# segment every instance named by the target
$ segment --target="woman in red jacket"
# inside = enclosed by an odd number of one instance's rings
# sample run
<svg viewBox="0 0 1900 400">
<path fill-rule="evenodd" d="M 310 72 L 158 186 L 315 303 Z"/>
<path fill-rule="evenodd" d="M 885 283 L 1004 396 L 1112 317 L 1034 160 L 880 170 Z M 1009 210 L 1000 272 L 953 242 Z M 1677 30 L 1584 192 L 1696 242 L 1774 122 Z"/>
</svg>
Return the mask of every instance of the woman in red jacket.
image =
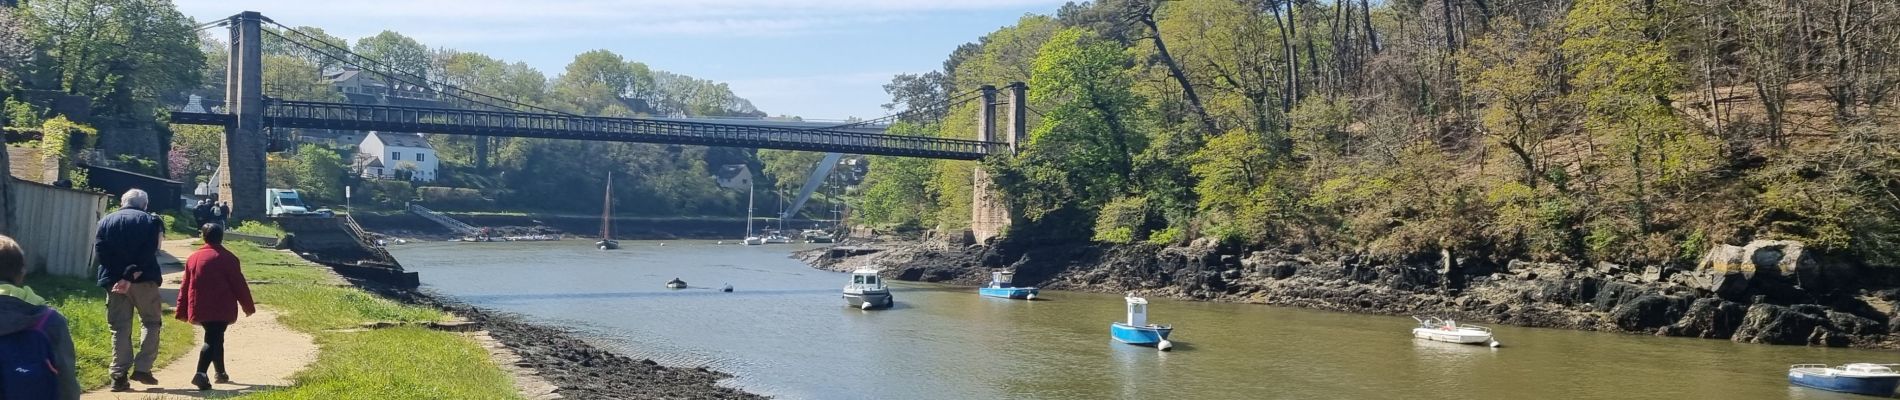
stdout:
<svg viewBox="0 0 1900 400">
<path fill-rule="evenodd" d="M 212 381 L 206 377 L 207 366 L 216 365 L 218 383 L 230 383 L 223 359 L 223 342 L 225 329 L 236 320 L 239 306 L 247 317 L 255 312 L 255 306 L 238 258 L 222 246 L 223 227 L 215 223 L 202 225 L 201 237 L 206 245 L 190 255 L 186 261 L 182 284 L 179 290 L 175 315 L 177 319 L 199 325 L 203 328 L 205 344 L 199 355 L 196 374 L 191 383 L 201 390 L 210 390 Z"/>
</svg>

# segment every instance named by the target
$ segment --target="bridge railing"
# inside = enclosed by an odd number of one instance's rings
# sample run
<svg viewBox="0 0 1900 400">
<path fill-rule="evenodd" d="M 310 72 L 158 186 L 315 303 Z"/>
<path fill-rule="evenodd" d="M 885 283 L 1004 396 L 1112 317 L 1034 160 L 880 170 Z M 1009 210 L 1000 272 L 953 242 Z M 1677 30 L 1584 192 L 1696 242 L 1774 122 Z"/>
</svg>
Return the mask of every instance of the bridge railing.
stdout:
<svg viewBox="0 0 1900 400">
<path fill-rule="evenodd" d="M 973 159 L 1008 150 L 1006 143 L 852 132 L 632 118 L 589 117 L 547 114 L 292 101 L 272 101 L 266 109 L 266 121 L 273 126 L 317 128 L 379 130 L 410 129 L 423 132 L 695 144 L 824 151 L 833 150 L 856 153 L 931 156 L 946 158 Z"/>
</svg>

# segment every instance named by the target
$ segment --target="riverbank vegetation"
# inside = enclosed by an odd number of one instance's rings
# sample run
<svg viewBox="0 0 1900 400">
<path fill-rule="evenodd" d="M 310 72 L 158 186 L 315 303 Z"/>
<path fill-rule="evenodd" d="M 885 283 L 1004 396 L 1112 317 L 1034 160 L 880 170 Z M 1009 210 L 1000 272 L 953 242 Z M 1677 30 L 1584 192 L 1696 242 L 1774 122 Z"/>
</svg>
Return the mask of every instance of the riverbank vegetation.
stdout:
<svg viewBox="0 0 1900 400">
<path fill-rule="evenodd" d="M 434 331 L 418 326 L 360 330 L 362 323 L 378 321 L 409 325 L 442 320 L 446 316 L 439 310 L 397 303 L 339 283 L 329 272 L 285 252 L 263 249 L 247 243 L 233 243 L 230 247 L 245 264 L 247 279 L 270 283 L 253 285 L 259 303 L 280 311 L 281 320 L 286 326 L 315 336 L 322 350 L 314 364 L 294 377 L 296 383 L 290 387 L 248 395 L 241 398 L 277 399 L 328 398 L 435 398 L 502 399 L 517 397 L 510 377 L 489 360 L 487 351 L 466 337 L 454 333 Z"/>
<path fill-rule="evenodd" d="M 925 104 L 986 85 L 1028 82 L 1029 145 L 1015 157 L 976 163 L 875 157 L 853 214 L 861 224 L 958 230 L 968 225 L 973 168 L 986 168 L 1019 220 L 1008 235 L 1017 240 L 1177 243 L 1205 236 L 1256 246 L 1313 249 L 1400 257 L 1449 249 L 1461 257 L 1684 265 L 1717 243 L 1741 244 L 1753 239 L 1791 239 L 1875 265 L 1900 265 L 1900 143 L 1894 89 L 1900 89 L 1900 5 L 1864 0 L 1818 3 L 1741 0 L 1584 0 L 1503 4 L 1462 0 L 1354 1 L 1111 0 L 1066 5 L 1053 15 L 1030 15 L 951 52 L 941 70 L 892 79 L 893 109 Z M 892 132 L 968 139 L 974 137 L 975 105 L 963 105 Z"/>
</svg>

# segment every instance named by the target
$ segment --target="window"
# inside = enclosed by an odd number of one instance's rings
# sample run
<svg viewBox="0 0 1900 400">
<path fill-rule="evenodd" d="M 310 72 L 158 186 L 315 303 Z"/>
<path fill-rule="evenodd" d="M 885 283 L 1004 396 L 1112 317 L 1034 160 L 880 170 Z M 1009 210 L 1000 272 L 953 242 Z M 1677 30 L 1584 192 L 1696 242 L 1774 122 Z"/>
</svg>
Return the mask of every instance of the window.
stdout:
<svg viewBox="0 0 1900 400">
<path fill-rule="evenodd" d="M 423 153 L 417 153 L 416 156 L 416 161 L 420 162 L 425 161 L 425 157 Z"/>
<path fill-rule="evenodd" d="M 877 280 L 878 278 L 874 276 L 870 276 L 865 278 L 865 282 L 866 284 L 875 285 L 877 284 Z"/>
<path fill-rule="evenodd" d="M 854 276 L 854 284 L 864 284 L 865 282 L 864 276 Z"/>
<path fill-rule="evenodd" d="M 401 160 L 400 152 L 392 152 L 391 160 Z"/>
</svg>

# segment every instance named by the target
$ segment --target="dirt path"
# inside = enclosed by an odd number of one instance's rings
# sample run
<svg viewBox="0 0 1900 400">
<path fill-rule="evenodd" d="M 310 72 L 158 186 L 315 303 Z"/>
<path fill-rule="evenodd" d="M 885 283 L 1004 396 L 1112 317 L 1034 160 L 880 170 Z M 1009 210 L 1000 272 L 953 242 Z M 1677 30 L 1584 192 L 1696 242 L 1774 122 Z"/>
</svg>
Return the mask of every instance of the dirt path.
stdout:
<svg viewBox="0 0 1900 400">
<path fill-rule="evenodd" d="M 161 385 L 147 386 L 134 382 L 132 392 L 113 393 L 104 387 L 84 394 L 81 399 L 188 399 L 212 396 L 222 397 L 291 385 L 291 376 L 316 360 L 319 349 L 311 336 L 291 329 L 278 322 L 276 313 L 268 307 L 260 305 L 255 315 L 241 318 L 226 331 L 225 360 L 234 384 L 215 384 L 212 391 L 199 391 L 189 383 L 195 372 L 198 351 L 194 348 L 153 372 Z M 178 261 L 197 248 L 185 240 L 165 241 L 161 249 L 174 259 L 160 258 L 166 272 L 163 290 L 166 303 L 175 304 L 176 294 L 182 274 L 182 265 Z M 202 343 L 202 331 L 194 328 L 198 336 L 196 343 Z"/>
</svg>

